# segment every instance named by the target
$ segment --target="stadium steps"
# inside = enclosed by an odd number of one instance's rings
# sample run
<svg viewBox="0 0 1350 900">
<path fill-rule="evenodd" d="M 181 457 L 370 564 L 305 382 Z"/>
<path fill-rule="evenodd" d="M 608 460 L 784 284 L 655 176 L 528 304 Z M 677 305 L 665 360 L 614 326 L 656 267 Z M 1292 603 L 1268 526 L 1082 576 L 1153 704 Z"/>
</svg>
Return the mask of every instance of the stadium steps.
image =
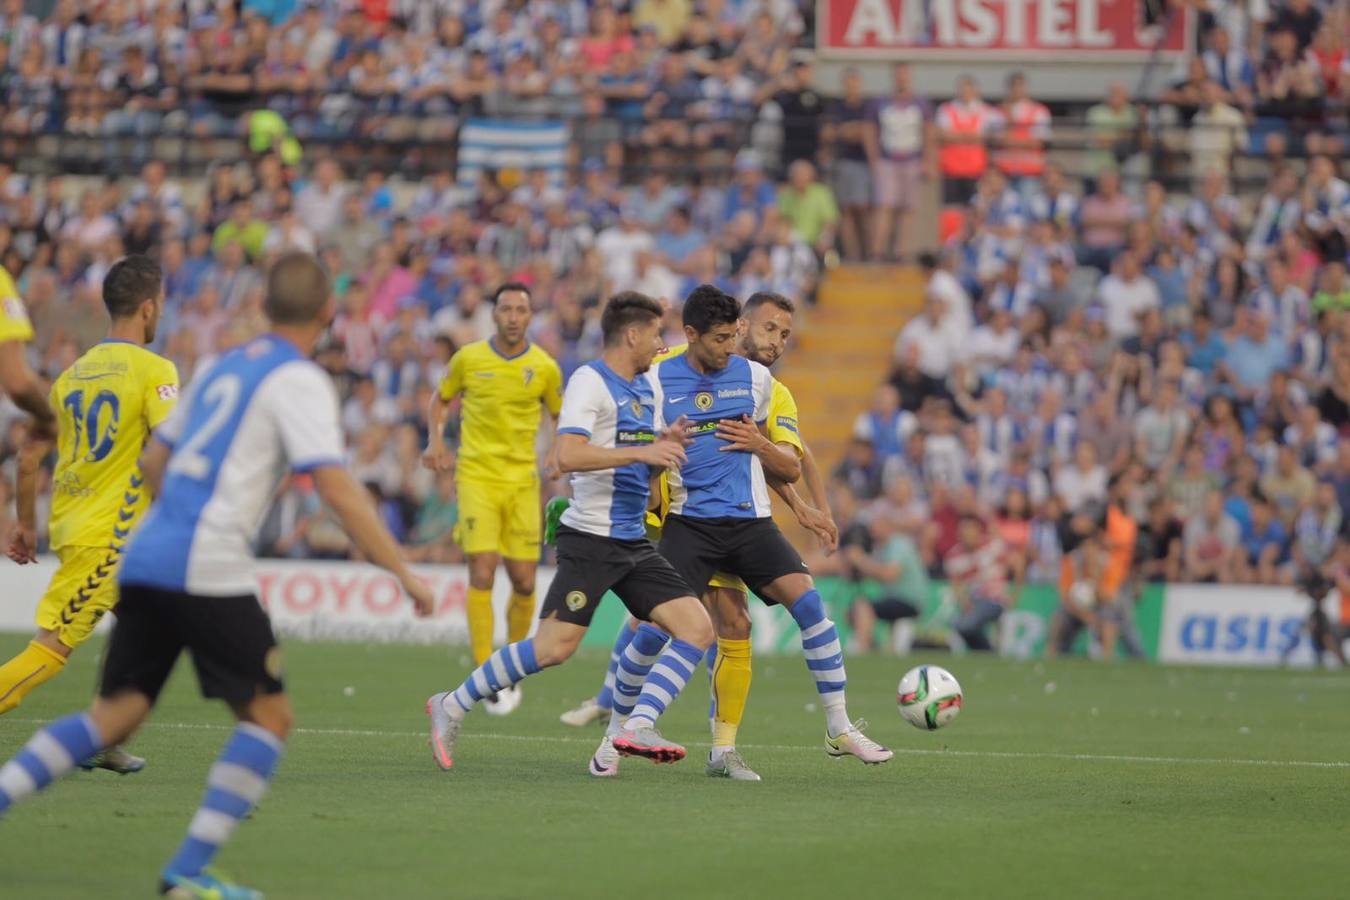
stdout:
<svg viewBox="0 0 1350 900">
<path fill-rule="evenodd" d="M 868 406 L 873 389 L 889 371 L 895 336 L 908 318 L 918 311 L 922 301 L 923 281 L 921 273 L 914 268 L 846 265 L 828 271 L 818 291 L 818 302 L 793 338 L 793 347 L 775 374 L 790 387 L 798 404 L 803 430 L 826 476 L 841 458 L 855 417 Z M 796 542 L 804 537 L 790 516 L 778 515 L 778 522 Z"/>
</svg>

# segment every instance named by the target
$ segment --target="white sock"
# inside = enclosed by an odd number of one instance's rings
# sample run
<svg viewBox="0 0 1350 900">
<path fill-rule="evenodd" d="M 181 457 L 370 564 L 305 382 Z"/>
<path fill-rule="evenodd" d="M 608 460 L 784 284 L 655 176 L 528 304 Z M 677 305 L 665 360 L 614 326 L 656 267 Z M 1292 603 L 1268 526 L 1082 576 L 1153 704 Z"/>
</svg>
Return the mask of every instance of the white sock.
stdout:
<svg viewBox="0 0 1350 900">
<path fill-rule="evenodd" d="M 710 762 L 715 763 L 719 762 L 726 753 L 735 749 L 734 745 L 729 746 L 713 746 L 710 751 Z"/>
<path fill-rule="evenodd" d="M 828 734 L 832 738 L 837 737 L 851 729 L 852 725 L 848 716 L 846 706 L 842 704 L 825 706 Z"/>
</svg>

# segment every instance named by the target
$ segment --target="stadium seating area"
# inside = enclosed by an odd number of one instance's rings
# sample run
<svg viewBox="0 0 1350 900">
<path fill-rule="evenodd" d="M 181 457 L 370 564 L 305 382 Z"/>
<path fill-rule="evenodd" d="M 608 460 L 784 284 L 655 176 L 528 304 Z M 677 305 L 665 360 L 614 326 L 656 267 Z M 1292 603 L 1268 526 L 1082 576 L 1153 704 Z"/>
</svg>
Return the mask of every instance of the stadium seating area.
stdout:
<svg viewBox="0 0 1350 900">
<path fill-rule="evenodd" d="M 36 363 L 52 377 L 103 334 L 98 285 L 110 262 L 126 252 L 155 252 L 167 269 L 167 308 L 158 345 L 188 379 L 198 364 L 261 329 L 261 271 L 280 249 L 316 250 L 335 273 L 342 308 L 320 359 L 339 382 L 355 474 L 371 488 L 392 528 L 425 561 L 453 561 L 454 481 L 419 468 L 428 395 L 454 348 L 492 333 L 485 293 L 509 277 L 531 283 L 538 308 L 532 337 L 570 371 L 598 350 L 597 307 L 612 290 L 635 289 L 676 301 L 698 282 L 715 282 L 742 296 L 763 288 L 806 299 L 839 258 L 891 257 L 889 242 L 873 243 L 890 143 L 873 141 L 865 124 L 889 98 L 818 95 L 809 50 L 813 4 L 791 0 L 646 0 L 612 6 L 565 0 L 482 3 L 430 0 L 145 4 L 111 0 L 92 11 L 64 0 L 42 21 L 8 1 L 0 14 L 0 260 L 16 276 L 37 328 Z M 1345 3 L 1284 0 L 1256 20 L 1244 4 L 1213 4 L 1203 55 L 1153 102 L 1137 103 L 1123 90 L 1060 118 L 1024 95 L 999 106 L 970 97 L 925 111 L 939 122 L 932 164 L 947 169 L 950 111 L 979 113 L 973 146 L 994 151 L 948 194 L 939 252 L 927 256 L 924 312 L 897 329 L 895 370 L 859 419 L 854 444 L 833 469 L 841 506 L 906 534 L 936 573 L 964 512 L 989 516 L 1027 579 L 1057 580 L 1063 515 L 1096 511 L 1119 476 L 1127 511 L 1142 525 L 1144 573 L 1156 579 L 1291 582 L 1302 565 L 1340 564 L 1343 509 L 1350 499 L 1350 351 L 1350 187 L 1342 177 L 1350 74 Z M 562 118 L 572 126 L 564 164 L 460 178 L 450 155 L 464 120 Z M 351 548 L 302 479 L 281 498 L 265 530 L 266 551 L 277 556 L 345 558 Z M 61 150 L 97 141 L 103 170 L 132 170 L 126 179 L 71 178 L 26 155 L 49 137 Z M 162 141 L 196 148 L 224 136 L 247 138 L 252 152 L 193 174 L 185 150 L 164 163 Z M 4 456 L 11 461 L 22 425 L 6 403 Z M 1234 190 L 1237 164 L 1255 159 L 1259 188 Z M 1084 135 L 1071 150 L 1054 138 L 1062 123 Z M 427 176 L 394 177 L 410 159 Z M 921 235 L 898 249 L 912 262 Z"/>
</svg>

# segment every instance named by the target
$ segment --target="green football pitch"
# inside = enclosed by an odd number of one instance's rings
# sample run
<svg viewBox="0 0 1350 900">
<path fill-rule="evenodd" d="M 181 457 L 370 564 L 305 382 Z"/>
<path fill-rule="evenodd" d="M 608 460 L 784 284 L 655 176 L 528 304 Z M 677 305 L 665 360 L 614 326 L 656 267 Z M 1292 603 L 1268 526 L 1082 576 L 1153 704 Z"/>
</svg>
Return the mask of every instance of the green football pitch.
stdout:
<svg viewBox="0 0 1350 900">
<path fill-rule="evenodd" d="M 929 659 L 952 669 L 965 688 L 966 706 L 953 726 L 933 734 L 902 723 L 894 706 L 895 683 L 911 661 L 877 656 L 849 660 L 851 712 L 898 755 L 882 768 L 826 758 L 811 682 L 799 657 L 758 658 L 741 748 L 764 782 L 734 783 L 706 778 L 706 681 L 700 675 L 663 723 L 667 735 L 689 743 L 692 757 L 673 767 L 626 759 L 617 779 L 592 780 L 585 767 L 601 731 L 567 729 L 557 715 L 593 691 L 605 659 L 593 652 L 528 682 L 522 709 L 504 720 L 472 714 L 451 773 L 436 770 L 426 746 L 424 700 L 468 671 L 462 649 L 290 643 L 286 655 L 299 726 L 270 793 L 222 854 L 219 867 L 274 898 L 746 898 L 1344 897 L 1350 894 L 1350 676 L 1334 673 L 1182 669 L 1080 662 L 1020 663 L 974 657 Z M 17 900 L 149 897 L 199 799 L 205 775 L 230 728 L 224 708 L 199 701 L 190 667 L 182 664 L 150 724 L 130 745 L 150 766 L 136 777 L 78 773 L 0 820 L 0 896 Z M 0 756 L 11 756 L 39 722 L 85 703 L 94 679 L 94 652 L 87 652 L 0 724 Z M 0 652 L 7 658 L 24 640 L 6 634 Z"/>
</svg>

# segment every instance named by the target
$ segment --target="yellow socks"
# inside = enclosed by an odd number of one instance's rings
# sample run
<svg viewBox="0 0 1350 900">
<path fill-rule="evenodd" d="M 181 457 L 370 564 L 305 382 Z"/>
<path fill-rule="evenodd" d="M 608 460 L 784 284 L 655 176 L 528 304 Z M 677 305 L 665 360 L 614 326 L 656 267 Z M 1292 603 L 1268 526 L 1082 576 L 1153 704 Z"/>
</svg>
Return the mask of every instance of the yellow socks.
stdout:
<svg viewBox="0 0 1350 900">
<path fill-rule="evenodd" d="M 718 651 L 713 674 L 714 707 L 713 748 L 734 746 L 738 729 L 743 717 L 751 684 L 751 642 L 747 640 L 732 640 L 718 638 L 717 645 Z"/>
<path fill-rule="evenodd" d="M 527 638 L 535 616 L 535 597 L 534 593 L 526 594 L 519 594 L 513 593 L 510 598 L 507 614 L 508 620 L 508 643 L 516 643 Z"/>
<path fill-rule="evenodd" d="M 472 651 L 476 667 L 482 665 L 489 657 L 493 650 L 494 618 L 492 604 L 492 591 L 488 589 L 480 589 L 469 587 L 467 594 L 467 617 Z"/>
<path fill-rule="evenodd" d="M 35 641 L 30 643 L 22 652 L 0 667 L 0 714 L 4 714 L 19 706 L 28 693 L 60 672 L 66 664 L 66 657 Z"/>
</svg>

